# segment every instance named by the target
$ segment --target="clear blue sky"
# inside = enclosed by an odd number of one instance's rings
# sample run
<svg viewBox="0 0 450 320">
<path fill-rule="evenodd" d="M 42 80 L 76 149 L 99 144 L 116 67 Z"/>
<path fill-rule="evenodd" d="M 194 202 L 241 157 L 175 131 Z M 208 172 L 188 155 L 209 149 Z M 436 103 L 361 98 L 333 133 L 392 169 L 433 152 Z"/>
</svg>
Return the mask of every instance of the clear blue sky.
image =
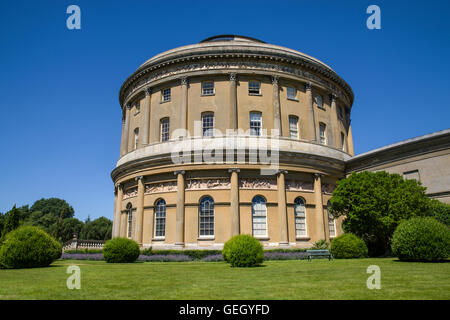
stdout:
<svg viewBox="0 0 450 320">
<path fill-rule="evenodd" d="M 0 105 L 1 109 L 0 124 L 0 211 L 5 212 L 15 205 L 31 204 L 42 197 L 59 197 L 68 201 L 75 209 L 77 218 L 84 220 L 89 215 L 93 218 L 104 216 L 112 219 L 114 199 L 110 173 L 119 157 L 121 126 L 121 114 L 118 101 L 118 91 L 123 81 L 142 63 L 157 53 L 179 46 L 198 42 L 210 36 L 220 34 L 241 34 L 298 50 L 321 60 L 330 66 L 350 84 L 355 94 L 352 117 L 355 152 L 360 153 L 395 142 L 448 128 L 450 123 L 449 93 L 450 89 L 450 1 L 264 1 L 124 1 L 40 1 L 0 1 Z M 66 9 L 71 3 L 81 7 L 81 30 L 67 30 L 66 25 Z M 366 7 L 376 3 L 381 9 L 381 30 L 367 30 L 366 25 Z"/>
</svg>

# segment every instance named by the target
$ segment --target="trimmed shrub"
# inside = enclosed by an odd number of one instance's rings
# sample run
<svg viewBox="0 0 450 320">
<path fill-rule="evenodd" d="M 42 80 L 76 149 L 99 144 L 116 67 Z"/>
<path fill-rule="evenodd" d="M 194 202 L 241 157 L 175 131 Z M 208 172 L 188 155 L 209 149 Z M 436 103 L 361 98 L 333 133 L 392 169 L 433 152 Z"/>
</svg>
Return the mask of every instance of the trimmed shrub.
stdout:
<svg viewBox="0 0 450 320">
<path fill-rule="evenodd" d="M 137 260 L 140 254 L 139 245 L 134 241 L 130 239 L 126 238 L 119 238 L 119 237 L 107 241 L 104 246 L 103 251 L 103 256 L 105 261 L 109 263 L 131 263 Z"/>
<path fill-rule="evenodd" d="M 47 267 L 55 260 L 61 257 L 62 249 L 61 245 L 52 237 L 44 231 L 36 227 L 30 226 L 23 226 L 7 234 L 3 243 L 0 249 L 0 266 L 3 268 L 13 268 L 11 269 L 22 268 Z"/>
<path fill-rule="evenodd" d="M 224 258 L 224 260 L 231 264 L 232 267 L 251 267 L 256 266 L 260 264 L 264 261 L 264 253 L 263 248 L 259 241 L 255 238 L 249 235 L 236 235 L 226 242 L 224 246 L 222 254 Z"/>
<path fill-rule="evenodd" d="M 311 249 L 320 250 L 324 250 L 329 249 L 329 244 L 325 241 L 327 240 L 321 239 L 323 240 L 318 240 L 317 242 L 313 243 L 313 247 L 312 245 Z"/>
<path fill-rule="evenodd" d="M 402 222 L 396 229 L 393 235 L 392 242 L 392 248 L 393 252 L 400 260 L 413 261 L 437 261 L 447 259 L 450 255 L 450 229 L 446 226 L 434 219 L 429 217 L 418 217 Z"/>
<path fill-rule="evenodd" d="M 348 234 L 343 234 L 335 238 L 331 242 L 330 251 L 334 258 L 341 259 L 358 258 L 367 257 L 368 253 L 368 249 L 364 241 L 353 234 L 347 233 Z"/>
</svg>

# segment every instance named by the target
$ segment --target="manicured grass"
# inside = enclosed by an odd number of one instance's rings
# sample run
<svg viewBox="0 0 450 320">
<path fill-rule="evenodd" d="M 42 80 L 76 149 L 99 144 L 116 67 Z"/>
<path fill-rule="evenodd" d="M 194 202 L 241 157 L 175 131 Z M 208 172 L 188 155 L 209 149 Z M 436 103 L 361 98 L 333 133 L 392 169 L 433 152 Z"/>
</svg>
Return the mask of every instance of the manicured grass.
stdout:
<svg viewBox="0 0 450 320">
<path fill-rule="evenodd" d="M 0 270 L 0 299 L 195 299 L 292 299 L 296 300 L 315 299 L 450 299 L 450 263 L 422 263 L 400 262 L 393 258 L 381 259 L 329 260 L 297 261 L 266 261 L 262 267 L 252 268 L 232 268 L 224 262 L 153 262 L 126 264 L 108 264 L 102 261 L 89 261 L 71 260 L 57 261 L 47 268 L 11 270 Z M 81 269 L 81 290 L 69 290 L 66 286 L 66 281 L 69 275 L 65 271 L 69 265 L 78 265 Z M 378 265 L 381 270 L 381 290 L 369 290 L 366 286 L 366 280 L 371 275 L 366 272 L 368 265 Z"/>
</svg>

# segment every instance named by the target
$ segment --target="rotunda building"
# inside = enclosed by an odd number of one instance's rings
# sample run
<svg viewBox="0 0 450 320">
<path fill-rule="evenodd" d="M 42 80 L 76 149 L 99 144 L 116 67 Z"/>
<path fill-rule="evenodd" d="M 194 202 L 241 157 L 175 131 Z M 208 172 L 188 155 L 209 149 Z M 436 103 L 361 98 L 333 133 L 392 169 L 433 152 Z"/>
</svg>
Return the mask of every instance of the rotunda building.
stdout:
<svg viewBox="0 0 450 320">
<path fill-rule="evenodd" d="M 125 81 L 120 89 L 119 100 L 122 111 L 122 136 L 120 158 L 111 174 L 115 188 L 115 207 L 113 223 L 113 237 L 127 237 L 135 240 L 143 247 L 193 249 L 220 249 L 227 240 L 236 234 L 250 234 L 258 238 L 266 248 L 285 247 L 298 248 L 309 247 L 322 238 L 328 241 L 342 232 L 340 219 L 334 220 L 328 214 L 328 201 L 337 181 L 345 176 L 345 162 L 354 155 L 350 121 L 350 114 L 354 96 L 351 87 L 328 66 L 319 60 L 297 51 L 244 36 L 222 35 L 206 39 L 197 44 L 183 46 L 156 55 L 137 68 Z"/>
</svg>

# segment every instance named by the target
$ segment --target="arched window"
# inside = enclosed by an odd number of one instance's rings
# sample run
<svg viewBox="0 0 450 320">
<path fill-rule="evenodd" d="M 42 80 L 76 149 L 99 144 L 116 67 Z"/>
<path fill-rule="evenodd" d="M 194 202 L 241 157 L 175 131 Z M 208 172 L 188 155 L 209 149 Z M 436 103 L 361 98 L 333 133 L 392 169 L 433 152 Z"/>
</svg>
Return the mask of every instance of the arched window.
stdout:
<svg viewBox="0 0 450 320">
<path fill-rule="evenodd" d="M 296 198 L 294 202 L 295 224 L 296 236 L 305 236 L 307 235 L 306 226 L 306 215 L 305 202 L 302 198 L 298 197 L 299 198 Z"/>
<path fill-rule="evenodd" d="M 252 222 L 253 236 L 258 237 L 262 237 L 267 236 L 267 215 L 266 200 L 261 196 L 255 196 L 252 201 Z"/>
<path fill-rule="evenodd" d="M 319 123 L 319 133 L 320 143 L 325 145 L 327 144 L 326 129 L 326 125 L 323 123 Z"/>
<path fill-rule="evenodd" d="M 206 196 L 201 199 L 199 209 L 199 236 L 214 236 L 214 200 L 210 196 Z"/>
<path fill-rule="evenodd" d="M 333 216 L 329 213 L 329 209 L 331 205 L 329 201 L 328 200 L 327 207 L 328 213 L 328 217 L 329 233 L 330 237 L 334 237 L 336 236 L 335 225 L 335 220 Z"/>
<path fill-rule="evenodd" d="M 201 114 L 202 120 L 202 135 L 206 137 L 209 136 L 213 136 L 214 130 L 214 113 L 212 112 L 205 112 Z"/>
<path fill-rule="evenodd" d="M 134 148 L 136 149 L 138 148 L 139 134 L 139 128 L 135 128 L 134 133 Z"/>
<path fill-rule="evenodd" d="M 165 237 L 166 214 L 166 204 L 165 200 L 161 199 L 159 199 L 155 204 L 155 224 L 154 222 L 155 228 L 155 237 Z"/>
<path fill-rule="evenodd" d="M 130 238 L 132 237 L 132 229 L 133 215 L 132 211 L 133 211 L 131 203 L 128 203 L 126 208 L 127 208 L 128 217 L 127 222 L 128 222 L 127 229 L 127 237 Z"/>
</svg>

